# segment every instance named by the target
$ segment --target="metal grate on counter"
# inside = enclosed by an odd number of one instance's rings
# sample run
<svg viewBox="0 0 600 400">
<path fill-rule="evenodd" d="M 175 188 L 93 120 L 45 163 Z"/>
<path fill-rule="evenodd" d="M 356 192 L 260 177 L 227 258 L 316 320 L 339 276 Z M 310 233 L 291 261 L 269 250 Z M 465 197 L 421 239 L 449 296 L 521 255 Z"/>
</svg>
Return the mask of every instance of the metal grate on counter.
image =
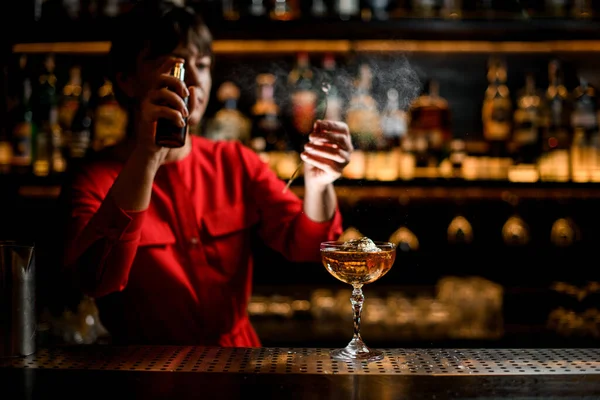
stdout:
<svg viewBox="0 0 600 400">
<path fill-rule="evenodd" d="M 350 363 L 334 361 L 330 358 L 328 349 L 289 348 L 223 348 L 156 346 L 113 347 L 108 346 L 50 348 L 40 350 L 35 354 L 27 357 L 0 360 L 0 367 L 18 368 L 108 370 L 209 372 L 289 374 L 362 374 L 449 375 L 566 374 L 600 374 L 600 349 L 385 349 L 385 359 L 379 362 L 365 363 Z"/>
</svg>

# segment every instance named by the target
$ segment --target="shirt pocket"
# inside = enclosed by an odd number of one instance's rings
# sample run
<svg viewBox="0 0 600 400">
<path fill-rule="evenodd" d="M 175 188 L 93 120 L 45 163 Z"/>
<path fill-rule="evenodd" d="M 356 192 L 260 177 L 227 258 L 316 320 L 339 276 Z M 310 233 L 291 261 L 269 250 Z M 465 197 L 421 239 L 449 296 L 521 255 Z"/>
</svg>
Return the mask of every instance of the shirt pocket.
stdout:
<svg viewBox="0 0 600 400">
<path fill-rule="evenodd" d="M 176 241 L 176 239 L 172 229 L 167 222 L 157 220 L 153 221 L 147 221 L 141 231 L 139 247 L 151 247 L 173 245 Z"/>
<path fill-rule="evenodd" d="M 172 227 L 165 221 L 146 215 L 147 217 L 141 230 L 140 239 L 134 261 L 130 273 L 127 287 L 134 291 L 146 293 L 170 293 L 174 292 L 180 288 L 180 280 L 174 276 L 179 272 L 174 253 L 174 246 L 176 243 L 176 237 Z"/>
<path fill-rule="evenodd" d="M 203 245 L 208 263 L 221 274 L 227 277 L 231 277 L 239 270 L 248 266 L 248 258 L 250 254 L 250 244 L 249 237 L 252 226 L 257 222 L 258 218 L 247 211 L 241 203 L 240 205 L 224 207 L 207 212 L 201 218 L 203 230 Z"/>
</svg>

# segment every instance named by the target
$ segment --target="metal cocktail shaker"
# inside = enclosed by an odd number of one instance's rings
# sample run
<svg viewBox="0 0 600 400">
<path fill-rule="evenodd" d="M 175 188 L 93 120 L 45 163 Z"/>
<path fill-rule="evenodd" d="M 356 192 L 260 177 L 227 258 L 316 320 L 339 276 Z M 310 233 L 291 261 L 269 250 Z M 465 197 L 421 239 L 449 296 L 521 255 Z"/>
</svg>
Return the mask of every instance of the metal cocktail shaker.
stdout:
<svg viewBox="0 0 600 400">
<path fill-rule="evenodd" d="M 36 351 L 36 303 L 34 246 L 22 245 L 15 242 L 6 242 L 0 241 L 0 357 L 14 357 L 30 355 Z"/>
</svg>

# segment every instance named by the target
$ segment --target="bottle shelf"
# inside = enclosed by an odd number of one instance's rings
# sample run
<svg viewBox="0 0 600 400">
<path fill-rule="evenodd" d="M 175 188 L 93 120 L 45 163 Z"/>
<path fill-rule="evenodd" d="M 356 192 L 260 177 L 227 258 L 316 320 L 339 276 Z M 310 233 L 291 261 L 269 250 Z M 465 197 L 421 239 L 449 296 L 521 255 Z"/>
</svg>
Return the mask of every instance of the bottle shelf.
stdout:
<svg viewBox="0 0 600 400">
<path fill-rule="evenodd" d="M 261 40 L 215 40 L 213 44 L 213 51 L 217 54 L 244 54 L 293 53 L 302 51 L 309 52 L 322 52 L 345 53 L 351 51 L 352 46 L 350 41 L 340 40 L 275 40 L 271 41 Z M 33 54 L 38 53 L 103 55 L 109 53 L 111 43 L 107 41 L 100 41 L 98 42 L 66 42 L 36 43 L 23 43 L 15 44 L 12 49 L 13 53 L 20 53 Z M 600 40 L 598 46 L 600 50 Z"/>
<path fill-rule="evenodd" d="M 39 53 L 44 54 L 48 53 L 61 54 L 107 54 L 110 49 L 110 42 L 104 41 L 97 42 L 64 42 L 42 43 L 22 43 L 13 45 L 12 52 L 18 54 L 34 54 Z"/>
<path fill-rule="evenodd" d="M 402 204 L 411 200 L 425 200 L 434 202 L 459 200 L 464 201 L 490 201 L 503 200 L 509 202 L 514 199 L 553 200 L 600 199 L 600 184 L 596 183 L 549 182 L 529 183 L 517 183 L 501 181 L 486 181 L 470 182 L 461 180 L 425 179 L 416 179 L 409 181 L 402 181 L 384 182 L 341 179 L 335 185 L 337 195 L 341 202 L 350 203 L 362 200 L 389 201 L 397 201 Z M 23 198 L 40 199 L 55 199 L 60 195 L 61 185 L 55 184 L 21 184 L 17 189 L 18 196 Z M 300 176 L 289 189 L 301 198 L 304 194 L 304 187 Z"/>
<path fill-rule="evenodd" d="M 600 39 L 600 25 L 597 19 L 582 20 L 570 19 L 533 18 L 491 19 L 468 19 L 456 20 L 412 18 L 403 18 L 385 21 L 300 20 L 292 21 L 224 21 L 213 25 L 211 29 L 216 39 L 297 39 L 304 40 L 308 39 L 379 40 L 452 40 L 495 41 L 522 41 L 531 42 L 561 40 L 587 40 Z"/>
<path fill-rule="evenodd" d="M 458 201 L 503 200 L 509 202 L 516 199 L 532 199 L 562 200 L 579 199 L 600 199 L 600 184 L 563 182 L 516 183 L 501 181 L 490 181 L 470 182 L 458 179 L 454 180 L 433 179 L 435 180 L 418 179 L 407 181 L 382 182 L 374 181 L 352 181 L 343 179 L 335 184 L 337 196 L 341 201 L 350 203 L 364 199 L 387 201 L 392 200 L 401 203 L 411 200 L 444 201 Z M 304 194 L 304 187 L 300 177 L 292 190 L 301 198 Z"/>
<path fill-rule="evenodd" d="M 405 41 L 375 40 L 354 41 L 353 51 L 360 53 L 387 53 L 400 52 L 423 53 L 548 53 L 589 52 L 600 52 L 600 40 L 550 41 L 533 42 L 519 41 L 494 42 L 490 41 L 473 41 L 469 40 L 457 41 L 435 41 L 427 40 L 423 41 L 409 40 Z"/>
<path fill-rule="evenodd" d="M 591 40 L 527 42 L 520 41 L 502 42 L 464 40 L 460 41 L 408 40 L 361 40 L 357 41 L 337 40 L 215 40 L 213 46 L 214 53 L 219 54 L 293 54 L 298 52 L 321 53 L 396 53 L 400 52 L 421 53 L 440 53 L 457 54 L 480 53 L 539 53 L 543 54 L 560 53 L 600 53 L 600 40 Z M 97 42 L 65 42 L 35 43 L 20 43 L 13 45 L 12 52 L 16 54 L 44 54 L 48 53 L 61 54 L 104 55 L 110 50 L 110 42 L 105 41 Z"/>
<path fill-rule="evenodd" d="M 481 19 L 459 20 L 404 18 L 390 21 L 350 21 L 328 20 L 264 21 L 257 20 L 221 21 L 210 26 L 215 39 L 215 53 L 286 53 L 302 51 L 315 52 L 407 52 L 434 52 L 461 53 L 484 52 L 536 52 L 541 53 L 564 52 L 600 52 L 600 20 L 550 19 Z M 114 29 L 114 21 L 107 19 L 89 21 L 39 22 L 31 25 L 11 41 L 13 51 L 19 53 L 35 53 L 46 52 L 104 54 L 110 49 L 110 36 Z"/>
</svg>

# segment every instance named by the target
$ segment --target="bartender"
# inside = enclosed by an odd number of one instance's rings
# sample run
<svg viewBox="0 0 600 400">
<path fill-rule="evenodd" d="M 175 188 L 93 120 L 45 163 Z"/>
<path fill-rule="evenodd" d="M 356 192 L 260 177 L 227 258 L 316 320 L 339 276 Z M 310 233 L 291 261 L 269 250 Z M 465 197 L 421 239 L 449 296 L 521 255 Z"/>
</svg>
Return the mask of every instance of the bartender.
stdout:
<svg viewBox="0 0 600 400">
<path fill-rule="evenodd" d="M 183 147 L 168 148 L 155 145 L 155 132 L 158 119 L 166 119 L 179 126 L 199 124 L 205 111 L 211 89 L 212 37 L 202 18 L 191 10 L 160 1 L 141 1 L 123 18 L 128 31 L 117 34 L 110 51 L 111 76 L 119 101 L 129 112 L 131 121 L 127 139 L 90 161 L 78 172 L 69 189 L 68 236 L 64 266 L 84 293 L 96 299 L 102 320 L 117 344 L 208 345 L 246 347 L 260 346 L 260 341 L 248 318 L 246 310 L 251 293 L 253 262 L 251 254 L 251 234 L 256 233 L 269 246 L 290 260 L 300 262 L 320 262 L 320 242 L 338 239 L 342 226 L 333 184 L 349 161 L 352 148 L 347 124 L 336 121 L 317 121 L 303 152 L 305 195 L 303 200 L 284 188 L 284 184 L 254 152 L 237 142 L 217 142 L 187 134 Z M 183 82 L 168 74 L 177 62 L 184 62 L 185 78 Z"/>
</svg>

